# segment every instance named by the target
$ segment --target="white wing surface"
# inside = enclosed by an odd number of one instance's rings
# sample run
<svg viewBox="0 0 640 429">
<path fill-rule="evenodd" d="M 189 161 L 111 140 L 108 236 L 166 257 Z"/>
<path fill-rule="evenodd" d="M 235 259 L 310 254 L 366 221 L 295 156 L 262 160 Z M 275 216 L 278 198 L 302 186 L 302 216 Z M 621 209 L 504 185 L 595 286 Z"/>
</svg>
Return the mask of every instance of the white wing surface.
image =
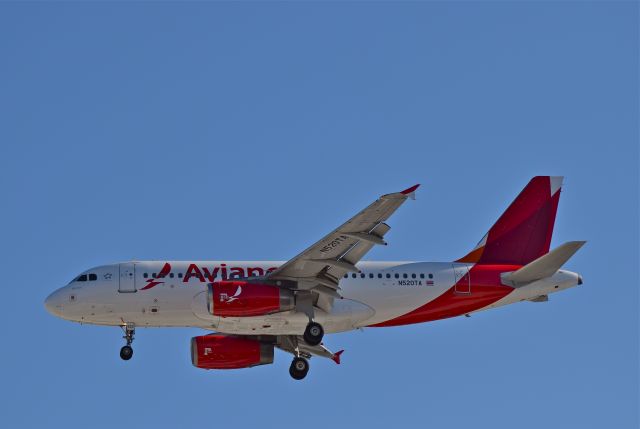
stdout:
<svg viewBox="0 0 640 429">
<path fill-rule="evenodd" d="M 281 286 L 301 290 L 312 290 L 326 297 L 339 297 L 338 288 L 339 279 L 349 272 L 358 272 L 356 265 L 374 245 L 387 245 L 383 238 L 390 228 L 385 222 L 408 198 L 415 199 L 415 192 L 419 185 L 416 185 L 403 191 L 382 196 L 336 229 L 268 275 L 268 279 L 278 281 Z"/>
</svg>

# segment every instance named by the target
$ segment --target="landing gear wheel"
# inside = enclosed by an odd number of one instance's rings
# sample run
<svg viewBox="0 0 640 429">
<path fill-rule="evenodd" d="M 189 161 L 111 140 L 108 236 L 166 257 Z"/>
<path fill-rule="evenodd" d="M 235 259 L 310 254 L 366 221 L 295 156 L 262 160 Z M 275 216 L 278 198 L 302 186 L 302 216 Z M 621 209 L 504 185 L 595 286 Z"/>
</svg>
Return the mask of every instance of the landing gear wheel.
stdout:
<svg viewBox="0 0 640 429">
<path fill-rule="evenodd" d="M 133 355 L 133 350 L 131 346 L 135 335 L 135 326 L 132 324 L 125 324 L 121 326 L 125 335 L 123 337 L 126 341 L 126 345 L 122 347 L 120 351 L 120 355 L 121 359 L 126 361 L 131 359 Z"/>
<path fill-rule="evenodd" d="M 295 357 L 292 362 L 290 367 L 289 372 L 292 378 L 296 380 L 301 380 L 305 378 L 309 370 L 309 364 L 307 360 L 301 357 Z"/>
<path fill-rule="evenodd" d="M 121 359 L 125 360 L 125 361 L 130 359 L 133 355 L 133 350 L 131 346 L 127 345 L 126 345 L 122 347 L 120 351 L 120 355 Z"/>
<path fill-rule="evenodd" d="M 307 326 L 304 332 L 303 336 L 304 340 L 308 345 L 313 346 L 319 345 L 321 343 L 324 333 L 322 326 L 318 323 L 314 322 L 310 322 Z"/>
</svg>

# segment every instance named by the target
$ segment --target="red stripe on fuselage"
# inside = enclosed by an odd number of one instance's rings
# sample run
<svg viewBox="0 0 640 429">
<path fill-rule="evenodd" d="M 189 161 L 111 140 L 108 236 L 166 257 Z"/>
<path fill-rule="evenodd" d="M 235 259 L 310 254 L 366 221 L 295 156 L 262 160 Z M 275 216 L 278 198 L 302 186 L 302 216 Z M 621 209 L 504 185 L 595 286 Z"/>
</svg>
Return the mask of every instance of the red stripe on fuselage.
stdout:
<svg viewBox="0 0 640 429">
<path fill-rule="evenodd" d="M 517 270 L 521 266 L 515 265 L 475 265 L 470 269 L 471 283 L 471 293 L 457 293 L 455 285 L 433 300 L 406 314 L 390 320 L 370 326 L 377 327 L 395 326 L 419 323 L 459 316 L 485 307 L 503 298 L 513 291 L 512 287 L 501 284 L 500 273 Z M 469 281 L 465 277 L 459 281 L 458 290 L 469 289 L 460 283 Z"/>
</svg>

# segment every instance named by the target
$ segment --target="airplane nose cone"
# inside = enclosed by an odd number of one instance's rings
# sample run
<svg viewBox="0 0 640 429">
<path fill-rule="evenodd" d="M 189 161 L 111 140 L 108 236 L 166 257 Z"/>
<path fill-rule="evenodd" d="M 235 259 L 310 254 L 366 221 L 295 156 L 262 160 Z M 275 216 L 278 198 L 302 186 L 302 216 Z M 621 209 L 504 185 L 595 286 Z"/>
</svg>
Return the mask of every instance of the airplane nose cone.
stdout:
<svg viewBox="0 0 640 429">
<path fill-rule="evenodd" d="M 59 289 L 50 294 L 45 300 L 44 303 L 46 310 L 50 313 L 55 316 L 62 317 L 63 307 L 63 299 L 62 295 L 63 295 L 62 291 Z"/>
</svg>

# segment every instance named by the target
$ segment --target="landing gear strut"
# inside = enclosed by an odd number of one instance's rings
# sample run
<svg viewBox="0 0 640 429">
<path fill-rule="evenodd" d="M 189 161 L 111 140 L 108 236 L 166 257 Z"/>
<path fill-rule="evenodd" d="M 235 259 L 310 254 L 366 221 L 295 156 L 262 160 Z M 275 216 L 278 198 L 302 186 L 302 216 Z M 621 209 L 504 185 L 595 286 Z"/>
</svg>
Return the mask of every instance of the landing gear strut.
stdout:
<svg viewBox="0 0 640 429">
<path fill-rule="evenodd" d="M 304 332 L 303 337 L 306 344 L 310 346 L 316 346 L 320 344 L 324 334 L 324 330 L 320 324 L 313 321 L 315 311 L 313 304 L 313 295 L 308 291 L 297 291 L 296 296 L 295 307 L 297 311 L 306 315 L 309 322 Z"/>
<path fill-rule="evenodd" d="M 319 323 L 310 321 L 305 330 L 303 336 L 304 340 L 308 345 L 313 346 L 319 345 L 321 343 L 324 333 L 324 331 L 322 327 Z"/>
<path fill-rule="evenodd" d="M 123 337 L 126 341 L 126 345 L 121 348 L 120 353 L 120 357 L 124 360 L 128 360 L 132 358 L 133 354 L 133 350 L 131 346 L 134 338 L 135 333 L 135 329 L 134 325 L 126 324 L 121 327 L 125 335 Z"/>
<path fill-rule="evenodd" d="M 289 372 L 292 378 L 296 380 L 301 380 L 306 377 L 309 370 L 309 363 L 305 358 L 301 357 L 295 357 L 292 362 L 290 367 Z"/>
</svg>

